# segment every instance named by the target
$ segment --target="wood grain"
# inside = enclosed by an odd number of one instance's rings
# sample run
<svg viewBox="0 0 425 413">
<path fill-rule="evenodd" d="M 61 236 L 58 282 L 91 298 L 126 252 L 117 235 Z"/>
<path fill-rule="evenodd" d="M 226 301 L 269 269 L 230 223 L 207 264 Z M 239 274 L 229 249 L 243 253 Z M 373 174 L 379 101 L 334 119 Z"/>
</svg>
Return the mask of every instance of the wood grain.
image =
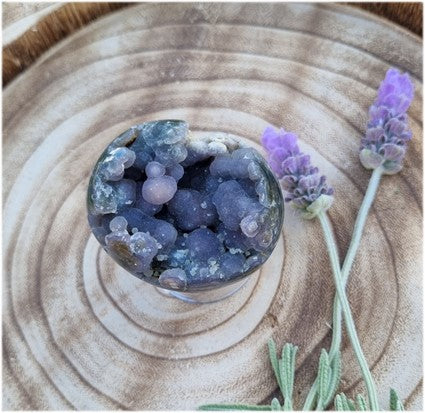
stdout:
<svg viewBox="0 0 425 413">
<path fill-rule="evenodd" d="M 166 117 L 187 119 L 195 132 L 219 130 L 237 135 L 259 148 L 259 137 L 265 125 L 283 126 L 300 134 L 302 149 L 308 151 L 336 189 L 336 201 L 330 212 L 341 256 L 345 253 L 356 214 L 370 174 L 359 164 L 357 150 L 367 122 L 367 110 L 389 65 L 411 72 L 417 94 L 410 110 L 413 136 L 402 173 L 384 178 L 368 222 L 349 285 L 349 297 L 367 358 L 377 381 L 382 406 L 388 407 L 389 386 L 397 388 L 408 409 L 421 409 L 422 392 L 422 263 L 421 259 L 422 185 L 422 49 L 420 41 L 409 33 L 350 8 L 328 4 L 142 4 L 116 12 L 93 23 L 56 46 L 5 89 L 3 165 L 4 235 L 3 320 L 4 324 L 3 403 L 4 409 L 194 409 L 202 403 L 223 402 L 267 403 L 277 393 L 265 346 L 271 335 L 281 345 L 288 341 L 300 346 L 297 368 L 296 407 L 300 405 L 314 374 L 320 349 L 329 345 L 333 284 L 318 222 L 303 222 L 287 207 L 282 237 L 272 257 L 238 294 L 220 303 L 197 306 L 162 297 L 150 286 L 125 273 L 103 251 L 90 233 L 86 219 L 85 196 L 89 175 L 100 152 L 119 133 L 135 123 Z M 343 390 L 351 395 L 364 390 L 351 349 L 343 342 Z"/>
<path fill-rule="evenodd" d="M 36 61 L 41 55 L 58 42 L 92 21 L 111 12 L 128 6 L 130 4 L 125 2 L 119 3 L 98 3 L 94 2 L 88 3 L 3 3 L 3 86 Z"/>
<path fill-rule="evenodd" d="M 115 3 L 78 2 L 80 3 L 4 3 L 3 8 L 3 87 L 32 64 L 51 47 L 88 23 L 113 11 L 136 4 L 123 2 Z M 422 24 L 423 10 L 422 3 L 416 2 L 407 3 L 394 2 L 390 3 L 342 3 L 366 10 L 390 20 L 422 36 Z"/>
<path fill-rule="evenodd" d="M 346 3 L 354 7 L 358 7 L 388 19 L 402 26 L 407 28 L 418 35 L 422 37 L 423 29 L 423 2 L 366 2 Z"/>
<path fill-rule="evenodd" d="M 33 27 L 37 25 L 38 22 L 60 7 L 61 7 L 61 3 L 4 3 L 2 6 L 2 33 L 3 35 L 2 44 L 7 45 L 21 36 Z M 32 32 L 37 31 L 34 28 Z"/>
</svg>

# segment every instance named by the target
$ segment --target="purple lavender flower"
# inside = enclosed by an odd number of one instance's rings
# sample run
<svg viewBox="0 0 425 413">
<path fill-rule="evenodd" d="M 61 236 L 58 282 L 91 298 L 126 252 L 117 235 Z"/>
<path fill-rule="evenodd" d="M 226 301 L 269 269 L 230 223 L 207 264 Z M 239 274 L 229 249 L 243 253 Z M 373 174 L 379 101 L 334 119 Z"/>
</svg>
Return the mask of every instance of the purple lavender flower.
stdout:
<svg viewBox="0 0 425 413">
<path fill-rule="evenodd" d="M 399 172 L 402 168 L 402 162 L 405 155 L 407 143 L 412 138 L 412 133 L 409 128 L 408 123 L 408 118 L 406 112 L 413 98 L 414 92 L 413 85 L 407 73 L 402 75 L 398 70 L 392 68 L 387 71 L 386 76 L 379 88 L 377 97 L 374 103 L 370 108 L 369 113 L 370 117 L 365 137 L 361 140 L 360 157 L 361 162 L 366 169 L 377 169 L 380 165 L 386 174 L 393 174 Z"/>
<path fill-rule="evenodd" d="M 312 166 L 310 162 L 310 156 L 301 152 L 297 144 L 297 137 L 294 133 L 287 132 L 283 129 L 277 130 L 271 127 L 265 129 L 262 138 L 262 143 L 267 152 L 270 167 L 281 180 L 281 186 L 287 193 L 286 202 L 292 202 L 295 206 L 303 211 L 304 217 L 309 218 L 316 216 L 319 211 L 329 208 L 333 199 L 333 189 L 327 185 L 325 176 L 320 176 L 318 172 L 318 168 Z"/>
<path fill-rule="evenodd" d="M 265 128 L 262 138 L 262 143 L 268 154 L 268 158 L 269 164 L 272 169 L 279 178 L 283 177 L 282 160 L 289 156 L 293 156 L 299 154 L 299 149 L 296 143 L 297 137 L 294 133 L 286 132 L 283 128 L 278 131 L 271 127 Z"/>
</svg>

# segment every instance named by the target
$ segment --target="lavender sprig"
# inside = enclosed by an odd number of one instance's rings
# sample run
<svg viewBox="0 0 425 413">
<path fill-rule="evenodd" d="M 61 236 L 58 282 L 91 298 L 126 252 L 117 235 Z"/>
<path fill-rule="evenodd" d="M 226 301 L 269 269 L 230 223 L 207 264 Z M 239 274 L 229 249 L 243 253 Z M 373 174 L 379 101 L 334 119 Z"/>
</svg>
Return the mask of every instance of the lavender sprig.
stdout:
<svg viewBox="0 0 425 413">
<path fill-rule="evenodd" d="M 396 69 L 389 69 L 379 88 L 377 97 L 369 111 L 370 117 L 365 137 L 362 141 L 360 149 L 360 160 L 366 168 L 374 168 L 354 225 L 352 238 L 341 271 L 344 286 L 346 283 L 356 255 L 369 211 L 375 197 L 381 178 L 383 174 L 394 174 L 400 170 L 407 147 L 407 143 L 411 138 L 411 133 L 408 129 L 406 112 L 413 98 L 413 86 L 407 74 L 401 75 Z M 330 350 L 330 356 L 341 347 L 341 329 L 342 315 L 339 300 L 335 297 L 333 309 L 333 327 L 332 342 Z M 313 404 L 315 393 L 314 385 L 304 405 L 304 410 L 310 410 Z M 398 152 L 400 156 L 395 158 L 388 155 Z M 380 135 L 380 139 L 373 141 L 371 137 Z M 379 135 L 377 130 L 381 131 Z"/>
<path fill-rule="evenodd" d="M 383 174 L 394 174 L 398 172 L 402 169 L 402 162 L 404 158 L 408 141 L 412 138 L 412 133 L 408 124 L 408 118 L 406 112 L 411 103 L 414 95 L 414 88 L 407 73 L 402 75 L 394 68 L 388 70 L 384 79 L 379 88 L 377 98 L 369 110 L 369 121 L 365 137 L 361 140 L 360 155 L 360 160 L 364 167 L 368 169 L 374 169 L 381 168 Z"/>
<path fill-rule="evenodd" d="M 319 212 L 327 209 L 332 205 L 334 190 L 327 184 L 325 176 L 321 176 L 318 172 L 318 168 L 311 165 L 310 156 L 301 152 L 297 143 L 297 135 L 283 131 L 285 130 L 275 131 L 271 126 L 264 131 L 262 139 L 262 143 L 268 154 L 268 162 L 272 169 L 280 180 L 282 188 L 286 191 L 287 195 L 285 199 L 286 202 L 292 202 L 295 207 L 299 209 L 303 217 L 309 219 L 314 218 Z"/>
<path fill-rule="evenodd" d="M 361 140 L 360 159 L 364 167 L 374 169 L 367 190 L 354 226 L 353 235 L 341 272 L 343 288 L 345 287 L 360 241 L 367 215 L 376 193 L 382 174 L 395 174 L 401 170 L 407 144 L 412 135 L 408 125 L 406 112 L 413 98 L 413 86 L 407 74 L 402 75 L 395 69 L 390 69 L 380 86 L 376 100 L 369 110 L 370 117 L 365 138 Z M 299 154 L 295 135 L 284 131 L 276 132 L 271 128 L 267 128 L 263 137 L 263 144 L 268 152 L 271 166 L 277 175 L 285 180 L 283 165 L 284 159 Z M 329 354 L 331 358 L 338 352 L 341 344 L 341 303 L 336 295 L 333 310 L 333 327 L 332 342 Z M 316 396 L 318 383 L 317 379 L 308 395 L 303 410 L 311 410 Z M 327 223 L 322 220 L 322 226 Z M 318 190 L 317 180 L 315 186 Z"/>
<path fill-rule="evenodd" d="M 396 173 L 401 170 L 408 142 L 412 136 L 408 126 L 406 112 L 413 98 L 413 86 L 407 74 L 402 75 L 395 69 L 389 69 L 378 91 L 378 95 L 369 112 L 370 117 L 365 138 L 361 142 L 360 159 L 364 167 L 373 171 L 368 187 L 354 226 L 353 236 L 341 271 L 337 251 L 330 224 L 325 212 L 333 201 L 333 190 L 328 186 L 324 177 L 319 175 L 317 168 L 311 166 L 309 156 L 300 152 L 295 134 L 271 128 L 266 129 L 263 136 L 263 144 L 268 153 L 269 163 L 277 176 L 282 179 L 282 186 L 288 193 L 286 200 L 298 208 L 305 218 L 318 217 L 323 229 L 330 256 L 337 293 L 334 300 L 332 342 L 329 354 L 322 352 L 318 375 L 307 397 L 303 410 L 312 410 L 314 402 L 318 410 L 326 408 L 339 383 L 341 332 L 341 304 L 350 340 L 362 370 L 369 396 L 370 409 L 379 410 L 374 383 L 358 340 L 344 288 L 358 248 L 368 212 L 373 201 L 382 175 Z M 277 358 L 275 345 L 272 339 L 269 343 L 270 358 L 280 389 L 284 392 L 281 373 L 290 370 L 291 394 L 293 381 L 294 363 L 289 364 L 282 370 L 281 361 Z M 367 410 L 366 400 L 357 394 L 355 402 L 349 399 L 342 393 L 336 397 L 334 402 L 336 410 Z M 202 410 L 279 410 L 280 403 L 274 398 L 270 406 L 228 405 L 203 405 Z M 390 410 L 404 410 L 403 405 L 396 392 L 391 388 L 390 397 Z M 292 408 L 292 399 L 286 401 L 286 409 Z M 328 378 L 332 372 L 333 380 Z M 328 384 L 327 391 L 324 383 Z"/>
<path fill-rule="evenodd" d="M 283 189 L 287 191 L 288 195 L 284 201 L 290 202 L 301 211 L 302 216 L 309 219 L 317 217 L 322 227 L 330 259 L 334 281 L 336 287 L 338 300 L 342 309 L 348 334 L 362 373 L 368 392 L 371 410 L 379 410 L 375 385 L 365 357 L 360 344 L 348 300 L 346 294 L 337 250 L 332 229 L 326 211 L 333 202 L 333 189 L 327 185 L 325 177 L 319 175 L 317 168 L 311 165 L 309 156 L 301 152 L 297 144 L 297 138 L 295 134 L 286 132 L 283 130 L 275 131 L 271 128 L 267 128 L 264 133 L 262 143 L 268 153 L 268 157 L 271 167 L 281 180 Z M 312 402 L 317 396 L 320 409 L 331 401 L 320 397 L 320 375 L 316 380 L 310 396 Z M 337 347 L 332 348 L 332 358 L 339 350 L 339 342 Z M 333 332 L 340 341 L 341 331 Z M 336 327 L 341 330 L 340 322 Z"/>
</svg>

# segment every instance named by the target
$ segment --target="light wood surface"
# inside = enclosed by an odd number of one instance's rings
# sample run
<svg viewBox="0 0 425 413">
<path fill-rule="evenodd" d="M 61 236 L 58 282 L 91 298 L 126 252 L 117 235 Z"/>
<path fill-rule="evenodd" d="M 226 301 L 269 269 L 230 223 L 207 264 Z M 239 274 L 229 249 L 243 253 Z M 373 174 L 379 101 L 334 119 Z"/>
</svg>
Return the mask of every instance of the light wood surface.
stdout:
<svg viewBox="0 0 425 413">
<path fill-rule="evenodd" d="M 370 12 L 386 18 L 402 26 L 407 28 L 418 35 L 422 37 L 423 31 L 423 2 L 354 2 L 352 3 L 345 3 L 351 6 L 361 8 Z"/>
<path fill-rule="evenodd" d="M 56 46 L 4 90 L 3 197 L 3 283 L 3 408 L 8 409 L 196 409 L 200 404 L 218 402 L 268 403 L 277 392 L 266 349 L 267 340 L 273 336 L 280 347 L 288 341 L 300 346 L 297 368 L 296 404 L 299 408 L 315 372 L 320 349 L 329 345 L 333 290 L 330 269 L 318 222 L 304 222 L 287 206 L 283 234 L 272 257 L 238 294 L 220 303 L 196 306 L 160 296 L 154 288 L 125 273 L 101 249 L 90 232 L 86 221 L 85 198 L 89 175 L 101 151 L 114 137 L 134 123 L 161 118 L 187 119 L 194 131 L 219 130 L 238 135 L 257 147 L 263 128 L 270 124 L 298 132 L 303 150 L 307 150 L 337 191 L 335 203 L 330 212 L 341 256 L 345 253 L 356 214 L 370 174 L 359 164 L 357 152 L 367 119 L 367 110 L 387 69 L 392 65 L 411 72 L 417 93 L 410 111 L 413 137 L 402 173 L 384 178 L 368 222 L 349 285 L 349 295 L 363 346 L 378 386 L 382 405 L 387 407 L 390 386 L 397 388 L 408 409 L 421 409 L 422 392 L 422 230 L 422 124 L 421 41 L 406 31 L 347 7 L 326 4 L 240 4 L 140 4 L 100 19 Z M 352 351 L 344 341 L 342 389 L 351 395 L 364 390 Z"/>
<path fill-rule="evenodd" d="M 117 3 L 103 2 L 71 2 L 67 3 L 3 3 L 3 85 L 5 85 L 36 61 L 41 55 L 58 42 L 92 21 L 112 11 L 137 4 L 121 2 Z M 422 25 L 423 10 L 422 3 L 418 2 L 402 3 L 398 2 L 382 3 L 342 3 L 358 8 L 364 9 L 390 20 L 422 36 Z"/>
<path fill-rule="evenodd" d="M 3 7 L 2 20 L 3 47 L 14 41 L 37 24 L 41 20 L 50 14 L 55 10 L 62 6 L 60 3 L 5 3 L 1 6 Z"/>
<path fill-rule="evenodd" d="M 92 21 L 112 11 L 127 7 L 129 3 L 122 2 L 118 3 L 98 2 L 38 3 L 28 2 L 26 3 L 3 3 L 3 43 L 3 64 L 2 77 L 4 86 L 36 61 L 41 55 L 58 42 Z"/>
</svg>

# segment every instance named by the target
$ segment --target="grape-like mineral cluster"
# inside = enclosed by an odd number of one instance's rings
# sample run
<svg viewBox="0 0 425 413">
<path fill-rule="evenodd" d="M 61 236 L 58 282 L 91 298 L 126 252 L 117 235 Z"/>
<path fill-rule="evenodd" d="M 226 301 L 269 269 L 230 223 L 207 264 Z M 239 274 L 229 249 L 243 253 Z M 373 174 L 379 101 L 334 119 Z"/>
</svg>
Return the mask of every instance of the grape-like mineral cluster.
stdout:
<svg viewBox="0 0 425 413">
<path fill-rule="evenodd" d="M 96 164 L 90 181 L 88 193 L 88 218 L 93 233 L 109 255 L 129 272 L 142 279 L 168 289 L 192 291 L 218 287 L 223 283 L 235 281 L 257 269 L 270 255 L 278 239 L 283 220 L 283 204 L 279 185 L 261 155 L 252 147 L 244 147 L 230 135 L 217 133 L 195 138 L 191 136 L 186 122 L 178 120 L 161 120 L 134 126 L 115 139 L 106 149 Z"/>
</svg>

